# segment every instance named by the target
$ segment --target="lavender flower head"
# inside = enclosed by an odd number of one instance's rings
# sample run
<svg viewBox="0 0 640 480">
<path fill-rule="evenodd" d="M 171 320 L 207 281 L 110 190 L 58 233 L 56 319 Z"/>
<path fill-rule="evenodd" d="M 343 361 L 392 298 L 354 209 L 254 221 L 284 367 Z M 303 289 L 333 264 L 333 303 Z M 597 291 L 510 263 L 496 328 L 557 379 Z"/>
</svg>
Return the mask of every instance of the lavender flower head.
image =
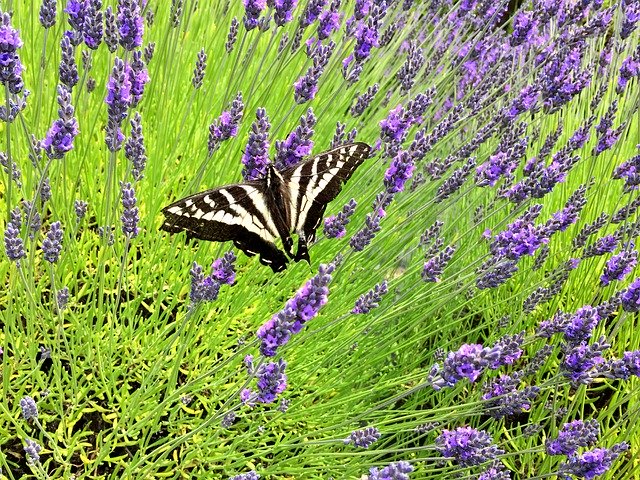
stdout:
<svg viewBox="0 0 640 480">
<path fill-rule="evenodd" d="M 564 424 L 556 439 L 546 441 L 546 450 L 549 455 L 571 455 L 575 453 L 579 447 L 586 447 L 595 445 L 600 433 L 600 428 L 597 420 L 593 419 L 587 421 L 577 420 Z"/>
<path fill-rule="evenodd" d="M 24 396 L 20 401 L 20 406 L 23 418 L 27 421 L 33 419 L 38 419 L 38 412 L 37 405 L 33 398 L 29 396 Z"/>
<path fill-rule="evenodd" d="M 243 0 L 243 4 L 245 9 L 245 14 L 243 20 L 246 30 L 250 31 L 255 28 L 259 25 L 259 19 L 260 15 L 267 5 L 265 0 Z"/>
<path fill-rule="evenodd" d="M 292 20 L 293 16 L 293 11 L 297 5 L 297 0 L 272 0 L 271 2 L 274 9 L 274 18 L 275 24 L 279 27 L 281 27 Z"/>
<path fill-rule="evenodd" d="M 21 216 L 19 208 L 17 208 L 11 212 L 11 220 L 7 225 L 4 236 L 5 244 L 5 252 L 10 261 L 15 261 L 19 266 L 19 261 L 26 256 L 26 254 L 23 241 L 20 235 L 21 221 Z"/>
<path fill-rule="evenodd" d="M 368 476 L 369 480 L 409 480 L 409 475 L 407 475 L 413 471 L 413 467 L 409 462 L 403 461 L 391 463 L 380 470 L 375 467 L 370 468 Z"/>
<path fill-rule="evenodd" d="M 60 222 L 55 222 L 51 224 L 50 228 L 42 242 L 42 248 L 45 260 L 52 264 L 57 262 L 62 249 L 63 230 Z"/>
<path fill-rule="evenodd" d="M 442 434 L 435 439 L 436 448 L 444 457 L 453 458 L 456 463 L 463 466 L 477 465 L 495 459 L 504 452 L 495 446 L 491 437 L 487 432 L 469 427 L 460 427 L 453 430 L 444 430 Z"/>
<path fill-rule="evenodd" d="M 122 224 L 122 231 L 125 235 L 130 238 L 136 237 L 138 234 L 139 211 L 136 205 L 137 201 L 135 195 L 135 191 L 131 183 L 127 182 L 128 183 L 121 182 L 121 188 L 123 211 L 121 218 Z"/>
<path fill-rule="evenodd" d="M 8 88 L 11 93 L 17 94 L 22 91 L 24 84 L 21 76 L 23 68 L 16 50 L 22 47 L 23 43 L 19 36 L 19 32 L 15 29 L 11 27 L 11 18 L 10 14 L 5 12 L 0 14 L 0 83 Z"/>
<path fill-rule="evenodd" d="M 119 37 L 119 44 L 126 50 L 131 52 L 142 45 L 142 38 L 144 31 L 144 20 L 141 14 L 140 7 L 138 0 L 119 0 L 118 4 L 116 21 Z"/>
<path fill-rule="evenodd" d="M 103 36 L 103 14 L 101 10 L 102 4 L 102 0 L 85 0 L 86 9 L 83 27 L 82 29 L 84 41 L 88 48 L 95 50 L 99 47 Z"/>
<path fill-rule="evenodd" d="M 278 170 L 283 170 L 297 164 L 304 158 L 310 155 L 313 147 L 313 142 L 311 139 L 316 121 L 316 119 L 311 108 L 309 108 L 304 116 L 300 117 L 300 123 L 293 132 L 290 133 L 284 141 L 275 141 L 276 152 L 275 165 Z"/>
<path fill-rule="evenodd" d="M 379 431 L 376 427 L 368 427 L 362 430 L 356 430 L 351 433 L 348 438 L 344 439 L 344 444 L 352 444 L 357 447 L 364 448 L 368 448 L 379 439 L 381 435 Z"/>
<path fill-rule="evenodd" d="M 242 163 L 244 166 L 242 174 L 245 181 L 256 180 L 262 178 L 266 175 L 269 159 L 268 152 L 269 148 L 268 133 L 271 126 L 265 108 L 258 108 L 256 112 L 256 120 L 252 124 L 247 145 L 244 153 L 242 157 Z"/>
<path fill-rule="evenodd" d="M 450 351 L 441 368 L 437 363 L 433 366 L 429 375 L 429 380 L 433 388 L 438 390 L 444 387 L 451 387 L 464 378 L 466 378 L 471 382 L 475 382 L 482 372 L 500 359 L 501 349 L 498 347 L 491 348 L 483 346 L 479 344 L 463 344 L 456 353 Z"/>
<path fill-rule="evenodd" d="M 147 159 L 143 133 L 142 130 L 142 118 L 138 111 L 136 112 L 130 122 L 131 124 L 131 133 L 125 144 L 125 157 L 131 162 L 132 170 L 131 170 L 133 178 L 137 181 L 141 180 L 143 177 L 143 172 L 145 168 Z"/>
<path fill-rule="evenodd" d="M 355 303 L 354 307 L 350 312 L 354 314 L 365 314 L 378 307 L 382 298 L 388 291 L 387 281 L 385 280 L 379 284 L 376 284 L 373 289 L 365 294 L 361 295 Z"/>
<path fill-rule="evenodd" d="M 190 294 L 191 306 L 194 307 L 201 302 L 210 302 L 218 298 L 220 284 L 211 277 L 205 277 L 202 268 L 198 263 L 194 262 L 190 271 L 191 279 L 191 285 Z"/>
<path fill-rule="evenodd" d="M 635 267 L 637 265 L 638 255 L 638 251 L 634 249 L 630 250 L 624 250 L 607 261 L 605 268 L 600 278 L 602 285 L 606 285 L 615 280 L 619 281 L 624 279 Z"/>
<path fill-rule="evenodd" d="M 249 472 L 231 477 L 230 478 L 229 480 L 258 480 L 260 479 L 260 475 L 254 471 L 249 471 Z"/>
<path fill-rule="evenodd" d="M 319 40 L 323 40 L 327 38 L 335 31 L 339 29 L 341 20 L 339 10 L 341 0 L 332 0 L 329 8 L 321 13 L 318 18 L 318 26 L 317 33 Z"/>
<path fill-rule="evenodd" d="M 131 99 L 129 107 L 136 107 L 141 100 L 144 92 L 145 86 L 150 80 L 147 68 L 142 58 L 142 52 L 136 49 L 133 54 L 131 63 L 126 65 L 126 71 L 129 77 L 131 85 Z"/>
<path fill-rule="evenodd" d="M 69 89 L 63 85 L 59 85 L 57 99 L 59 106 L 58 110 L 59 118 L 54 121 L 41 145 L 50 159 L 58 159 L 63 158 L 66 153 L 73 149 L 73 141 L 79 132 L 78 127 L 78 123 L 74 115 L 75 111 L 71 101 L 71 94 Z"/>
<path fill-rule="evenodd" d="M 628 312 L 636 312 L 640 311 L 640 278 L 636 278 L 622 294 L 622 305 L 624 310 Z"/>
<path fill-rule="evenodd" d="M 400 150 L 394 158 L 385 173 L 384 179 L 384 183 L 387 193 L 394 194 L 403 191 L 405 184 L 411 177 L 415 168 L 415 166 L 412 158 L 407 151 Z"/>
<path fill-rule="evenodd" d="M 39 452 L 41 451 L 42 447 L 35 441 L 28 438 L 26 440 L 26 445 L 24 446 L 24 450 L 27 457 L 27 462 L 30 464 L 37 464 L 40 460 Z"/>
<path fill-rule="evenodd" d="M 350 218 L 353 214 L 357 205 L 356 200 L 352 199 L 345 204 L 340 212 L 334 216 L 330 216 L 325 219 L 323 233 L 328 238 L 342 238 L 346 233 L 346 225 L 350 222 Z"/>
<path fill-rule="evenodd" d="M 275 356 L 278 347 L 285 345 L 293 334 L 297 333 L 301 330 L 305 323 L 317 315 L 321 307 L 327 303 L 329 291 L 328 285 L 331 280 L 331 274 L 336 266 L 332 264 L 319 266 L 318 274 L 311 279 L 286 303 L 284 308 L 259 328 L 257 336 L 261 341 L 261 353 L 266 356 Z"/>
<path fill-rule="evenodd" d="M 217 149 L 220 143 L 236 136 L 238 132 L 238 128 L 244 112 L 244 106 L 242 94 L 239 91 L 233 101 L 229 111 L 223 111 L 219 118 L 214 121 L 209 127 L 209 135 L 208 148 L 210 156 Z"/>
<path fill-rule="evenodd" d="M 287 377 L 284 372 L 287 364 L 282 358 L 278 361 L 260 365 L 255 373 L 257 380 L 258 391 L 254 393 L 247 389 L 242 393 L 242 397 L 246 398 L 250 398 L 260 403 L 271 403 L 276 399 L 278 394 L 283 392 L 287 386 Z"/>
<path fill-rule="evenodd" d="M 592 479 L 604 474 L 610 469 L 615 459 L 622 453 L 629 449 L 629 446 L 625 441 L 614 445 L 611 449 L 603 448 L 595 448 L 582 453 L 570 456 L 567 461 L 562 463 L 559 468 L 559 473 L 564 476 L 568 477 L 570 475 L 579 478 Z"/>
<path fill-rule="evenodd" d="M 215 259 L 211 266 L 212 272 L 212 277 L 221 284 L 225 284 L 232 285 L 235 281 L 235 271 L 234 262 L 237 260 L 235 255 L 232 251 L 228 251 L 222 258 Z"/>
<path fill-rule="evenodd" d="M 79 77 L 75 57 L 75 51 L 69 37 L 66 33 L 71 33 L 66 31 L 60 42 L 61 50 L 61 61 L 59 65 L 59 72 L 60 82 L 65 85 L 70 89 L 77 84 Z"/>
<path fill-rule="evenodd" d="M 43 0 L 40 8 L 39 15 L 39 20 L 44 29 L 48 29 L 54 26 L 56 22 L 56 0 Z"/>
<path fill-rule="evenodd" d="M 380 231 L 380 220 L 382 216 L 378 211 L 372 214 L 368 214 L 365 220 L 365 226 L 353 235 L 350 241 L 350 247 L 355 251 L 362 251 L 365 247 L 371 243 L 376 233 Z"/>
</svg>

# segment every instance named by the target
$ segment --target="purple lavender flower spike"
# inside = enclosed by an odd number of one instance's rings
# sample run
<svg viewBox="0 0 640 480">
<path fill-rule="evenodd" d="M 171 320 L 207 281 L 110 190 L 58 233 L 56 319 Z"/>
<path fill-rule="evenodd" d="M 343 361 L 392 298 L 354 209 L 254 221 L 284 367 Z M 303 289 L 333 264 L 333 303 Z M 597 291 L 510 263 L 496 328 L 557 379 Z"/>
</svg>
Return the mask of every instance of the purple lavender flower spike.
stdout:
<svg viewBox="0 0 640 480">
<path fill-rule="evenodd" d="M 625 311 L 630 312 L 636 312 L 640 311 L 640 278 L 636 278 L 622 294 L 622 306 Z"/>
<path fill-rule="evenodd" d="M 69 289 L 65 286 L 57 292 L 56 301 L 56 305 L 58 312 L 64 311 L 67 307 L 69 300 Z"/>
<path fill-rule="evenodd" d="M 387 281 L 385 279 L 383 282 L 374 286 L 374 288 L 365 294 L 361 295 L 355 303 L 354 307 L 350 312 L 354 314 L 365 314 L 378 307 L 382 298 L 388 291 Z"/>
<path fill-rule="evenodd" d="M 329 8 L 318 15 L 318 24 L 317 35 L 320 41 L 327 38 L 335 31 L 339 29 L 341 17 L 339 11 L 341 0 L 332 0 Z"/>
<path fill-rule="evenodd" d="M 640 5 L 636 2 L 628 1 L 630 2 L 623 2 L 623 8 L 625 16 L 620 29 L 620 38 L 623 40 L 627 39 L 633 32 L 637 28 L 637 24 L 640 19 Z"/>
<path fill-rule="evenodd" d="M 472 157 L 467 160 L 463 166 L 457 169 L 441 184 L 436 193 L 435 202 L 440 203 L 451 196 L 460 189 L 475 167 L 476 165 L 476 157 Z"/>
<path fill-rule="evenodd" d="M 638 258 L 638 251 L 634 249 L 630 250 L 624 250 L 607 261 L 605 268 L 600 278 L 601 284 L 605 286 L 615 280 L 620 281 L 634 269 L 637 264 Z"/>
<path fill-rule="evenodd" d="M 335 268 L 334 264 L 320 265 L 317 274 L 304 285 L 286 304 L 283 310 L 277 313 L 258 330 L 257 335 L 262 341 L 261 352 L 266 356 L 274 356 L 278 347 L 285 345 L 289 340 L 291 335 L 299 332 L 306 323 L 317 315 L 321 307 L 327 303 L 329 290 L 328 285 L 331 280 L 331 274 Z"/>
<path fill-rule="evenodd" d="M 131 132 L 130 136 L 125 143 L 125 157 L 131 162 L 132 170 L 131 170 L 133 178 L 137 181 L 142 179 L 147 160 L 146 151 L 144 143 L 144 138 L 142 130 L 142 118 L 139 112 L 136 112 L 130 122 L 131 124 Z"/>
<path fill-rule="evenodd" d="M 564 46 L 552 52 L 550 56 L 542 67 L 541 83 L 542 89 L 541 95 L 546 109 L 550 111 L 555 111 L 565 104 L 582 91 L 585 87 L 589 85 L 591 78 L 591 74 L 588 69 L 581 70 L 582 58 L 584 54 L 584 43 L 573 46 Z"/>
<path fill-rule="evenodd" d="M 533 255 L 539 247 L 548 242 L 546 228 L 536 227 L 533 222 L 540 212 L 542 205 L 534 205 L 527 210 L 522 216 L 512 223 L 508 225 L 507 229 L 495 236 L 490 246 L 490 250 L 493 255 L 503 256 L 512 260 L 517 260 L 524 255 Z"/>
<path fill-rule="evenodd" d="M 103 15 L 101 10 L 102 4 L 102 0 L 85 0 L 86 9 L 85 14 L 84 24 L 82 29 L 84 41 L 87 47 L 94 50 L 98 48 L 102 40 L 103 34 Z"/>
<path fill-rule="evenodd" d="M 424 56 L 422 50 L 416 41 L 411 41 L 409 47 L 406 60 L 400 69 L 397 74 L 397 78 L 401 86 L 401 93 L 406 94 L 414 86 L 415 78 L 425 62 Z"/>
<path fill-rule="evenodd" d="M 17 208 L 11 212 L 11 220 L 7 225 L 4 236 L 5 246 L 5 250 L 7 257 L 10 261 L 16 262 L 19 265 L 20 260 L 26 257 L 26 253 L 24 249 L 24 244 L 20 235 L 21 217 L 19 208 Z"/>
<path fill-rule="evenodd" d="M 85 22 L 86 2 L 83 0 L 67 0 L 66 6 L 63 11 L 68 14 L 68 22 L 73 30 L 69 32 L 69 38 L 75 47 L 82 41 L 82 34 Z"/>
<path fill-rule="evenodd" d="M 504 114 L 504 122 L 511 122 L 521 114 L 527 111 L 532 111 L 536 105 L 539 95 L 539 89 L 531 84 L 523 88 L 519 93 L 519 94 L 512 102 Z"/>
<path fill-rule="evenodd" d="M 237 39 L 237 36 L 239 23 L 236 17 L 233 17 L 230 24 L 230 28 L 227 36 L 227 40 L 225 44 L 225 50 L 229 55 L 232 51 L 234 46 Z"/>
<path fill-rule="evenodd" d="M 445 457 L 451 458 L 458 464 L 464 466 L 478 465 L 491 460 L 495 460 L 499 454 L 505 453 L 493 444 L 493 440 L 487 432 L 469 427 L 460 427 L 453 430 L 444 430 L 443 433 L 436 438 L 436 449 Z"/>
<path fill-rule="evenodd" d="M 238 92 L 229 111 L 223 111 L 219 118 L 214 121 L 209 127 L 208 151 L 210 156 L 219 147 L 220 143 L 236 136 L 238 132 L 239 124 L 243 117 L 244 109 L 242 94 Z"/>
<path fill-rule="evenodd" d="M 587 447 L 595 445 L 600 434 L 600 427 L 596 419 L 584 420 L 576 420 L 564 424 L 556 439 L 552 440 L 548 439 L 546 443 L 546 450 L 549 455 L 573 455 L 581 447 Z"/>
<path fill-rule="evenodd" d="M 500 178 L 504 176 L 507 177 L 513 173 L 518 166 L 518 163 L 509 152 L 500 151 L 490 156 L 486 162 L 477 167 L 475 177 L 476 185 L 481 187 L 494 186 Z"/>
<path fill-rule="evenodd" d="M 385 13 L 383 5 L 374 5 L 372 9 L 371 15 L 367 18 L 366 22 L 360 21 L 357 26 L 354 34 L 356 41 L 353 53 L 356 62 L 361 62 L 370 56 L 371 50 L 380 46 L 379 37 L 379 28 Z"/>
<path fill-rule="evenodd" d="M 592 244 L 586 247 L 583 252 L 582 257 L 584 259 L 592 257 L 599 256 L 603 255 L 607 253 L 611 253 L 616 250 L 619 239 L 618 236 L 612 234 L 599 238 Z"/>
<path fill-rule="evenodd" d="M 212 278 L 216 280 L 218 283 L 232 285 L 235 281 L 235 270 L 234 263 L 236 260 L 235 254 L 231 251 L 229 251 L 221 258 L 216 259 L 212 264 Z"/>
<path fill-rule="evenodd" d="M 487 401 L 486 405 L 489 415 L 498 419 L 508 416 L 516 415 L 530 409 L 533 401 L 539 393 L 540 388 L 535 386 L 531 386 L 518 390 L 518 387 L 522 381 L 522 372 L 517 372 L 512 375 L 502 375 L 497 379 L 491 380 L 484 385 L 482 399 Z"/>
<path fill-rule="evenodd" d="M 350 222 L 350 218 L 353 214 L 357 205 L 356 200 L 352 199 L 345 204 L 340 212 L 335 216 L 326 217 L 324 224 L 324 235 L 328 238 L 342 238 L 346 233 L 346 225 Z"/>
<path fill-rule="evenodd" d="M 257 393 L 256 401 L 260 403 L 272 403 L 276 398 L 278 394 L 283 392 L 287 386 L 287 377 L 284 372 L 287 364 L 282 358 L 277 362 L 273 362 L 266 364 L 261 364 L 258 368 L 256 372 L 258 392 Z"/>
<path fill-rule="evenodd" d="M 54 26 L 56 22 L 56 0 L 43 0 L 40 8 L 39 15 L 39 20 L 41 25 L 46 29 L 48 29 Z"/>
<path fill-rule="evenodd" d="M 314 99 L 318 89 L 318 85 L 319 79 L 323 72 L 335 47 L 335 42 L 330 42 L 325 46 L 318 44 L 313 51 L 312 57 L 313 65 L 309 67 L 305 74 L 296 80 L 294 84 L 294 99 L 296 103 L 301 104 Z"/>
<path fill-rule="evenodd" d="M 105 14 L 104 13 L 105 20 L 104 41 L 107 46 L 108 50 L 113 54 L 117 49 L 119 41 L 118 27 L 115 14 L 114 14 L 111 6 L 106 7 Z"/>
<path fill-rule="evenodd" d="M 138 234 L 139 211 L 136 205 L 137 201 L 135 195 L 135 191 L 130 182 L 125 183 L 121 181 L 121 187 L 123 211 L 121 218 L 122 224 L 122 230 L 125 235 L 130 238 L 135 238 Z"/>
<path fill-rule="evenodd" d="M 144 92 L 145 86 L 150 80 L 146 66 L 142 58 L 142 53 L 139 49 L 133 52 L 131 64 L 126 66 L 126 70 L 130 80 L 131 86 L 131 101 L 129 106 L 133 108 L 137 106 L 141 100 Z"/>
<path fill-rule="evenodd" d="M 596 448 L 586 451 L 581 454 L 576 454 L 569 457 L 566 462 L 561 463 L 559 469 L 559 473 L 565 477 L 574 476 L 578 478 L 592 479 L 604 474 L 610 469 L 613 463 L 618 456 L 629 449 L 629 446 L 625 441 L 614 445 L 611 449 L 603 448 Z"/>
<path fill-rule="evenodd" d="M 254 28 L 258 27 L 260 15 L 266 7 L 266 0 L 243 0 L 243 4 L 245 9 L 245 14 L 243 18 L 243 22 L 247 31 L 253 30 Z"/>
<path fill-rule="evenodd" d="M 373 214 L 368 214 L 365 221 L 365 226 L 357 232 L 353 236 L 350 240 L 350 247 L 355 251 L 362 251 L 365 247 L 371 243 L 376 233 L 380 231 L 380 217 L 377 212 Z"/>
<path fill-rule="evenodd" d="M 293 16 L 293 11 L 297 5 L 297 0 L 272 0 L 272 2 L 267 2 L 273 4 L 274 12 L 274 19 L 276 26 L 281 27 L 292 20 Z"/>
<path fill-rule="evenodd" d="M 411 177 L 415 168 L 412 158 L 407 151 L 403 151 L 401 150 L 394 158 L 386 172 L 384 178 L 384 183 L 387 193 L 394 194 L 403 191 L 405 184 Z"/>
<path fill-rule="evenodd" d="M 207 56 L 203 47 L 197 54 L 196 64 L 193 72 L 192 83 L 193 87 L 197 90 L 202 86 L 206 67 Z"/>
<path fill-rule="evenodd" d="M 561 365 L 561 372 L 575 384 L 589 384 L 598 373 L 605 363 L 602 353 L 611 346 L 605 342 L 605 338 L 601 337 L 599 340 L 590 345 L 582 342 L 567 351 Z"/>
<path fill-rule="evenodd" d="M 73 149 L 73 142 L 79 131 L 74 108 L 71 102 L 71 94 L 69 89 L 63 85 L 59 85 L 57 99 L 59 106 L 58 112 L 60 117 L 54 121 L 41 145 L 49 158 L 54 159 L 58 159 L 63 158 L 66 153 Z"/>
<path fill-rule="evenodd" d="M 268 133 L 271 126 L 264 108 L 258 108 L 256 112 L 256 121 L 252 123 L 248 141 L 245 151 L 242 157 L 242 161 L 243 167 L 242 174 L 245 181 L 256 180 L 265 177 L 269 160 L 268 152 L 269 148 Z"/>
<path fill-rule="evenodd" d="M 190 293 L 191 309 L 201 302 L 211 302 L 217 299 L 219 293 L 220 285 L 216 280 L 211 277 L 205 277 L 201 266 L 195 262 L 194 262 L 190 271 L 191 279 L 191 288 Z"/>
<path fill-rule="evenodd" d="M 426 282 L 439 282 L 444 269 L 455 253 L 456 248 L 452 246 L 448 246 L 440 251 L 425 262 L 423 268 L 421 275 L 422 279 Z"/>
<path fill-rule="evenodd" d="M 16 94 L 20 93 L 23 89 L 24 83 L 21 75 L 23 70 L 17 51 L 23 44 L 19 36 L 19 32 L 11 26 L 11 15 L 6 12 L 0 14 L 0 52 L 2 55 L 2 67 L 0 70 L 0 83 L 8 88 L 11 93 Z"/>
<path fill-rule="evenodd" d="M 359 117 L 369 105 L 379 90 L 379 85 L 376 83 L 368 88 L 364 93 L 357 96 L 355 104 L 351 107 L 350 112 L 353 117 Z"/>
<path fill-rule="evenodd" d="M 27 457 L 27 463 L 31 465 L 36 464 L 40 462 L 40 458 L 39 454 L 42 448 L 36 441 L 27 438 L 25 447 L 24 445 L 24 450 Z"/>
<path fill-rule="evenodd" d="M 577 311 L 568 321 L 563 330 L 564 330 L 565 337 L 571 345 L 576 345 L 581 342 L 586 341 L 591 337 L 593 330 L 601 319 L 596 308 L 587 305 L 577 310 Z"/>
<path fill-rule="evenodd" d="M 24 419 L 28 421 L 32 419 L 38 419 L 38 410 L 37 405 L 35 401 L 32 397 L 28 396 L 24 396 L 19 402 L 21 410 L 22 416 Z"/>
<path fill-rule="evenodd" d="M 121 147 L 124 137 L 120 128 L 121 123 L 127 115 L 127 111 L 132 101 L 132 86 L 129 72 L 131 68 L 120 59 L 117 56 L 114 61 L 114 66 L 107 87 L 107 94 L 105 101 L 108 107 L 108 120 L 106 141 L 108 148 L 112 151 L 116 151 Z"/>
<path fill-rule="evenodd" d="M 622 359 L 615 359 L 609 362 L 609 368 L 611 376 L 618 379 L 627 380 L 632 376 L 640 376 L 640 350 L 630 351 L 624 352 Z"/>
<path fill-rule="evenodd" d="M 613 173 L 612 178 L 617 179 L 625 179 L 624 189 L 626 193 L 635 190 L 637 190 L 640 185 L 640 155 L 635 155 L 635 156 L 624 162 L 617 167 Z M 629 212 L 623 214 L 622 220 L 626 220 L 630 216 L 637 210 L 637 205 L 636 208 L 630 208 Z M 622 213 L 625 210 L 621 210 Z M 613 223 L 619 223 L 618 221 Z"/>
<path fill-rule="evenodd" d="M 432 368 L 428 380 L 434 389 L 439 390 L 445 387 L 452 387 L 459 381 L 466 377 L 471 382 L 475 382 L 483 371 L 488 368 L 500 358 L 501 351 L 500 347 L 489 348 L 478 344 L 463 344 L 457 352 L 449 352 L 441 367 L 436 363 Z"/>
<path fill-rule="evenodd" d="M 509 40 L 511 46 L 516 47 L 530 42 L 531 39 L 535 34 L 538 28 L 538 22 L 534 12 L 532 11 L 520 11 L 514 16 L 513 23 L 513 31 Z"/>
<path fill-rule="evenodd" d="M 636 76 L 640 75 L 640 54 L 636 55 L 630 56 L 625 59 L 622 64 L 619 70 L 619 75 L 617 84 L 616 88 L 616 92 L 621 95 L 624 91 L 629 81 Z"/>
<path fill-rule="evenodd" d="M 368 476 L 369 480 L 409 480 L 409 476 L 408 474 L 412 472 L 414 468 L 409 462 L 403 461 L 394 462 L 385 467 L 380 470 L 375 467 L 370 468 Z"/>
<path fill-rule="evenodd" d="M 63 230 L 60 222 L 55 222 L 51 224 L 50 228 L 42 242 L 42 248 L 45 260 L 52 264 L 58 261 L 62 248 Z"/>
<path fill-rule="evenodd" d="M 155 42 L 150 42 L 145 46 L 143 55 L 145 60 L 145 63 L 148 65 L 152 59 L 154 55 L 155 49 Z"/>
<path fill-rule="evenodd" d="M 356 430 L 351 433 L 348 438 L 344 439 L 344 444 L 352 444 L 357 447 L 367 449 L 381 437 L 379 430 L 375 427 L 368 427 L 361 430 Z"/>
<path fill-rule="evenodd" d="M 304 29 L 312 24 L 319 16 L 322 12 L 327 0 L 310 0 L 306 5 L 305 9 L 303 13 L 300 18 L 300 25 L 302 29 Z"/>
<path fill-rule="evenodd" d="M 518 270 L 516 265 L 517 261 L 501 257 L 492 256 L 477 270 L 478 276 L 476 283 L 477 288 L 481 290 L 483 289 L 494 288 L 503 284 L 512 277 Z"/>
<path fill-rule="evenodd" d="M 290 133 L 284 141 L 275 141 L 276 152 L 275 161 L 275 167 L 279 170 L 283 170 L 297 164 L 304 158 L 310 155 L 313 147 L 313 142 L 311 139 L 316 121 L 316 119 L 311 108 L 309 108 L 304 116 L 300 117 L 300 122 L 293 132 Z"/>
<path fill-rule="evenodd" d="M 372 0 L 356 0 L 354 7 L 354 18 L 357 20 L 361 20 L 365 18 L 368 14 L 373 4 Z"/>
<path fill-rule="evenodd" d="M 138 48 L 142 45 L 142 38 L 144 31 L 144 20 L 141 14 L 140 7 L 138 0 L 119 0 L 118 3 L 116 23 L 118 31 L 120 44 L 126 51 L 132 51 Z"/>
<path fill-rule="evenodd" d="M 59 67 L 59 72 L 60 82 L 65 85 L 70 89 L 77 84 L 79 77 L 74 52 L 74 48 L 70 40 L 68 35 L 63 35 L 61 42 L 62 58 Z"/>
</svg>

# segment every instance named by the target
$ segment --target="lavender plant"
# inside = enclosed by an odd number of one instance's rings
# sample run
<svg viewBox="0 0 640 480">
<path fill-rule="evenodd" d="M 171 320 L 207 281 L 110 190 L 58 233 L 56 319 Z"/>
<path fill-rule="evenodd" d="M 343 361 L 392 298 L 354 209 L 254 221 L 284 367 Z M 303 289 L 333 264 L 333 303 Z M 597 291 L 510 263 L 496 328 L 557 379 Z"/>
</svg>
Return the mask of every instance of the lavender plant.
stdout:
<svg viewBox="0 0 640 480">
<path fill-rule="evenodd" d="M 390 479 L 445 478 L 635 478 L 640 434 L 635 393 L 640 372 L 640 338 L 635 327 L 640 306 L 640 277 L 638 273 L 640 106 L 640 7 L 637 1 L 505 1 L 251 0 L 236 2 L 32 0 L 3 3 L 0 15 L 0 120 L 0 205 L 5 251 L 0 267 L 7 284 L 0 294 L 0 353 L 3 383 L 0 469 L 11 478 L 351 478 Z M 311 267 L 302 261 L 277 274 L 228 244 L 190 241 L 188 233 L 171 237 L 159 232 L 160 209 L 176 198 L 225 184 L 251 182 L 263 177 L 270 162 L 282 172 L 331 146 L 354 141 L 371 144 L 371 154 L 327 208 L 311 249 Z"/>
</svg>

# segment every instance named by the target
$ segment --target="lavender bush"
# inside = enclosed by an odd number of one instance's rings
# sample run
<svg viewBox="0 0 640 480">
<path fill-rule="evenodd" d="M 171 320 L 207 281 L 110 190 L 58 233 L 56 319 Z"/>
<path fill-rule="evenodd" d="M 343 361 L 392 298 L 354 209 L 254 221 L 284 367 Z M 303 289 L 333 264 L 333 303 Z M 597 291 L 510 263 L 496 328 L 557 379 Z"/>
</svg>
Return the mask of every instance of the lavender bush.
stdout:
<svg viewBox="0 0 640 480">
<path fill-rule="evenodd" d="M 465 478 L 635 478 L 639 441 L 637 389 L 640 367 L 638 243 L 640 167 L 640 3 L 569 0 L 488 1 L 480 0 L 247 0 L 240 2 L 133 0 L 3 1 L 0 12 L 1 164 L 0 216 L 3 220 L 5 253 L 0 268 L 6 286 L 0 293 L 2 392 L 0 469 L 9 478 L 366 478 L 372 479 Z M 282 170 L 330 147 L 352 141 L 367 142 L 373 151 L 329 208 L 310 251 L 311 267 L 302 261 L 277 274 L 226 244 L 196 243 L 160 232 L 161 208 L 179 197 L 228 183 L 260 179 L 270 162 Z"/>
</svg>

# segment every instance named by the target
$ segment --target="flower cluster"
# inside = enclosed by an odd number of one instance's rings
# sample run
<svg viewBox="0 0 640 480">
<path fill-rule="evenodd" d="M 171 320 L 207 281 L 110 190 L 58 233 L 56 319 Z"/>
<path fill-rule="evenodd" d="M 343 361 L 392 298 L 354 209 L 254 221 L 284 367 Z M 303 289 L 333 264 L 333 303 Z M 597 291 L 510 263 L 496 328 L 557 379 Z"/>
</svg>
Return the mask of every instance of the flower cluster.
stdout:
<svg viewBox="0 0 640 480">
<path fill-rule="evenodd" d="M 331 280 L 331 274 L 336 267 L 332 264 L 320 266 L 317 275 L 307 282 L 286 304 L 284 308 L 259 328 L 257 335 L 261 342 L 260 352 L 266 356 L 274 356 L 278 348 L 288 343 L 292 334 L 298 333 L 305 323 L 317 315 L 321 307 L 326 304 L 329 292 L 328 285 Z"/>
</svg>

